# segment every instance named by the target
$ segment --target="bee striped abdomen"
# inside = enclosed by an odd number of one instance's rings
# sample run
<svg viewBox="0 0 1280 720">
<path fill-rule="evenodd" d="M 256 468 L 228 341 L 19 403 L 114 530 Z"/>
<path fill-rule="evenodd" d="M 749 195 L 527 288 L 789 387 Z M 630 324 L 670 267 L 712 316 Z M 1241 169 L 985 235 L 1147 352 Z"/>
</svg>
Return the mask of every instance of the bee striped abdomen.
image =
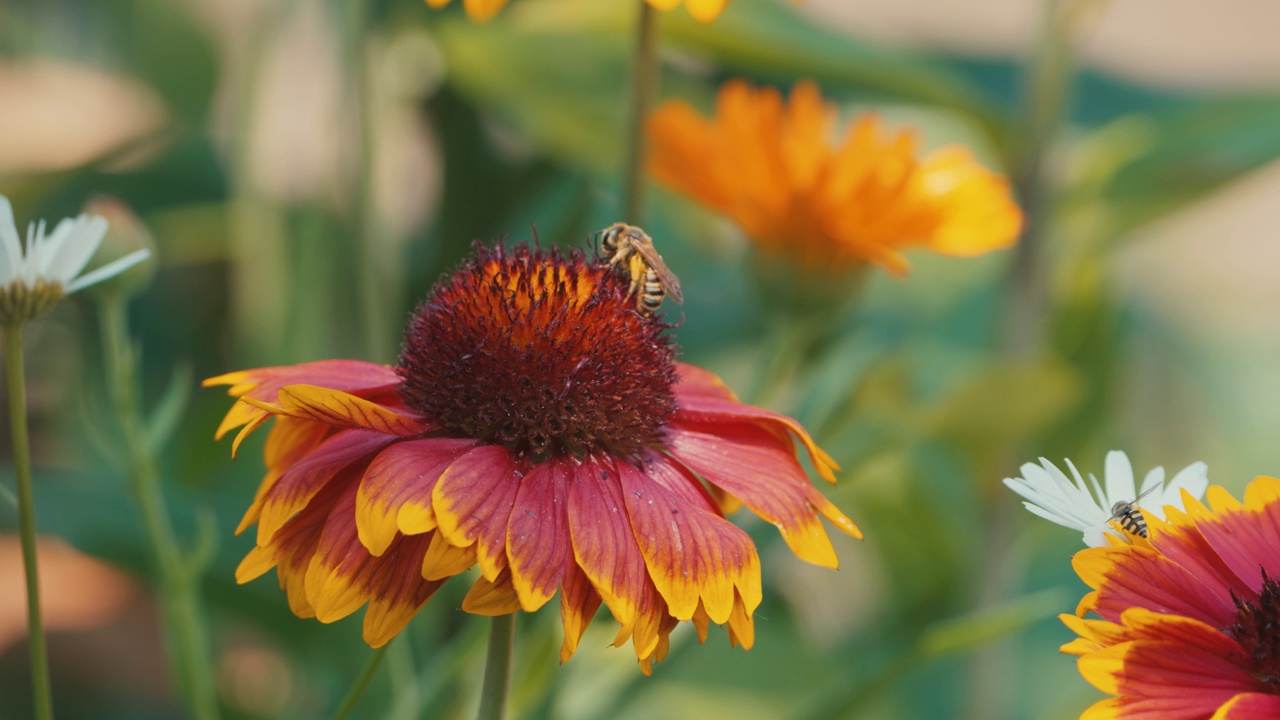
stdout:
<svg viewBox="0 0 1280 720">
<path fill-rule="evenodd" d="M 644 314 L 650 314 L 658 310 L 666 296 L 666 292 L 655 271 L 646 267 L 642 290 L 637 299 L 637 309 Z"/>
<path fill-rule="evenodd" d="M 1111 519 L 1115 520 L 1125 531 L 1144 538 L 1148 537 L 1148 530 L 1146 521 L 1140 509 L 1135 503 L 1120 501 L 1113 506 Z"/>
</svg>

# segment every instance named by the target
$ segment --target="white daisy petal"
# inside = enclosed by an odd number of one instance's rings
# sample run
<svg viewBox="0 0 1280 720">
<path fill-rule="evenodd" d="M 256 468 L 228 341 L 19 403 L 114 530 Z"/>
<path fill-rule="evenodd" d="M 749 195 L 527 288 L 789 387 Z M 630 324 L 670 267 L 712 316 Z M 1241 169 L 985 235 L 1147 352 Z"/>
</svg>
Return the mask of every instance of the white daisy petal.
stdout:
<svg viewBox="0 0 1280 720">
<path fill-rule="evenodd" d="M 66 286 L 65 293 L 70 294 L 101 281 L 108 279 L 149 258 L 151 254 L 149 249 L 144 248 L 117 259 L 77 278 Z"/>
<path fill-rule="evenodd" d="M 107 221 L 99 216 L 82 215 L 70 223 L 67 236 L 59 238 L 58 255 L 47 260 L 44 271 L 48 277 L 58 280 L 66 285 L 82 271 L 101 243 L 106 234 L 108 227 Z M 70 221 L 64 220 L 55 231 L 59 230 Z"/>
<path fill-rule="evenodd" d="M 1105 477 L 1106 496 L 1109 501 L 1113 503 L 1123 500 L 1131 501 L 1137 497 L 1132 466 L 1126 454 L 1122 451 L 1111 451 L 1106 456 L 1105 467 L 1106 479 Z"/>
<path fill-rule="evenodd" d="M 1112 508 L 1116 502 L 1137 502 L 1144 512 L 1150 512 L 1163 518 L 1163 510 L 1149 507 L 1148 502 L 1160 504 L 1154 506 L 1161 509 L 1164 504 L 1182 506 L 1180 497 L 1170 503 L 1182 488 L 1200 499 L 1209 485 L 1205 463 L 1195 463 L 1177 474 L 1166 488 L 1164 470 L 1158 467 L 1147 473 L 1142 482 L 1142 497 L 1136 492 L 1132 464 L 1123 452 L 1113 451 L 1107 454 L 1104 482 L 1100 483 L 1091 473 L 1088 482 L 1069 459 L 1065 461 L 1072 477 L 1068 477 L 1052 463 L 1041 457 L 1039 465 L 1028 463 L 1021 466 L 1022 477 L 1004 479 L 1004 484 L 1025 499 L 1024 504 L 1031 513 L 1055 523 L 1081 531 L 1085 544 L 1095 547 L 1109 545 L 1108 534 L 1120 540 L 1128 540 L 1127 533 L 1112 526 Z"/>
<path fill-rule="evenodd" d="M 6 197 L 0 194 L 0 287 L 4 287 L 20 276 L 22 268 L 22 260 L 23 256 L 21 238 L 17 230 L 11 203 Z"/>
</svg>

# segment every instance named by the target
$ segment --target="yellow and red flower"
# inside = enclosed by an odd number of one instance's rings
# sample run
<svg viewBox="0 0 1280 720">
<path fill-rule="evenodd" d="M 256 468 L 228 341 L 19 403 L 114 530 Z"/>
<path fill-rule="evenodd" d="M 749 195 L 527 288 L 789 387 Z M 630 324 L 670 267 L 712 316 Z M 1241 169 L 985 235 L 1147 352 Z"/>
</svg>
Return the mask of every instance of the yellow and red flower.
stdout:
<svg viewBox="0 0 1280 720">
<path fill-rule="evenodd" d="M 1260 476 L 1248 486 L 1243 504 L 1217 485 L 1208 489 L 1211 510 L 1184 490 L 1185 512 L 1166 506 L 1167 520 L 1147 516 L 1149 539 L 1084 550 L 1072 562 L 1080 577 L 1095 590 L 1084 597 L 1076 615 L 1062 615 L 1063 621 L 1081 637 L 1063 647 L 1064 652 L 1078 655 L 1080 672 L 1092 685 L 1115 696 L 1091 706 L 1083 719 L 1254 720 L 1280 717 L 1280 480 Z M 1098 614 L 1100 621 L 1082 618 L 1088 610 Z"/>
<path fill-rule="evenodd" d="M 840 143 L 833 142 L 837 110 L 823 99 L 816 84 L 805 81 L 794 86 L 788 103 L 774 88 L 755 89 L 736 79 L 720 89 L 715 116 L 707 120 L 683 100 L 668 101 L 651 114 L 647 128 L 651 147 L 650 168 L 659 182 L 732 219 L 763 254 L 789 259 L 804 270 L 836 274 L 869 261 L 901 276 L 910 268 L 902 250 L 915 246 L 954 256 L 974 256 L 1014 244 L 1020 231 L 1021 213 L 1011 198 L 1008 180 L 980 165 L 967 148 L 949 145 L 918 159 L 918 138 L 913 130 L 888 131 L 874 113 L 858 117 Z"/>
<path fill-rule="evenodd" d="M 438 286 L 410 320 L 397 367 L 339 360 L 235 372 L 205 381 L 207 385 L 227 385 L 238 400 L 216 432 L 219 437 L 240 426 L 233 450 L 255 428 L 275 417 L 265 448 L 267 473 L 239 529 L 257 524 L 257 543 L 236 572 L 243 583 L 275 568 L 295 614 L 331 623 L 365 605 L 364 638 L 377 647 L 396 635 L 444 581 L 478 564 L 480 573 L 462 607 L 483 616 L 537 610 L 559 591 L 565 635 L 561 658 L 569 658 L 602 600 L 621 625 L 615 644 L 631 639 L 645 672 L 666 653 L 668 635 L 679 621 L 693 621 L 703 639 L 709 623 L 727 624 L 730 641 L 749 648 L 753 641 L 753 612 L 761 600 L 760 558 L 749 536 L 723 517 L 742 503 L 777 527 L 796 556 L 824 567 L 838 563 L 820 516 L 857 538 L 859 529 L 811 484 L 795 455 L 798 438 L 821 477 L 833 482 L 835 465 L 794 419 L 740 403 L 715 374 L 677 361 L 663 321 L 634 311 L 627 280 L 599 261 L 522 247 L 484 249 Z"/>
</svg>

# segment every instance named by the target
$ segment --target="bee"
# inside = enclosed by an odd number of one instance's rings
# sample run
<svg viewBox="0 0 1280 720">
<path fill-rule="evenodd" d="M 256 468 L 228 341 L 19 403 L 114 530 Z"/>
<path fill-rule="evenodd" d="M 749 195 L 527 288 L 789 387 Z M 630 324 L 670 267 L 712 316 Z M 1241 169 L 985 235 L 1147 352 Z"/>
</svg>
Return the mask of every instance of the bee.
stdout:
<svg viewBox="0 0 1280 720">
<path fill-rule="evenodd" d="M 1117 522 L 1125 531 L 1144 538 L 1148 537 L 1148 530 L 1146 521 L 1138 505 L 1139 500 L 1154 491 L 1154 487 L 1140 495 L 1132 501 L 1120 501 L 1113 504 L 1110 520 Z"/>
<path fill-rule="evenodd" d="M 679 280 L 666 265 L 654 245 L 649 235 L 639 227 L 620 223 L 615 223 L 602 231 L 600 251 L 603 257 L 608 258 L 610 267 L 624 266 L 630 277 L 628 296 L 636 295 L 636 310 L 642 314 L 648 315 L 656 311 L 667 296 L 679 304 L 683 301 Z"/>
</svg>

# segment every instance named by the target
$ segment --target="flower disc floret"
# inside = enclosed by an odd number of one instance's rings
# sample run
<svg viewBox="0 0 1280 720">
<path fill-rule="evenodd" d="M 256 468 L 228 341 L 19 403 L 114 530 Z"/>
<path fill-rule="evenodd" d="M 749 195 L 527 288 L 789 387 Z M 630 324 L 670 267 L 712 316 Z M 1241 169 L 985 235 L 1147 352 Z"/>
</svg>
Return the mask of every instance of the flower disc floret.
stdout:
<svg viewBox="0 0 1280 720">
<path fill-rule="evenodd" d="M 531 457 L 582 455 L 597 449 L 631 457 L 659 439 L 659 432 L 674 413 L 675 352 L 661 320 L 635 312 L 626 298 L 627 282 L 601 263 L 587 263 L 580 252 L 569 255 L 520 246 L 512 250 L 479 248 L 475 257 L 448 279 L 418 308 L 409 325 L 397 368 L 405 403 L 456 434 L 506 446 Z"/>
</svg>

